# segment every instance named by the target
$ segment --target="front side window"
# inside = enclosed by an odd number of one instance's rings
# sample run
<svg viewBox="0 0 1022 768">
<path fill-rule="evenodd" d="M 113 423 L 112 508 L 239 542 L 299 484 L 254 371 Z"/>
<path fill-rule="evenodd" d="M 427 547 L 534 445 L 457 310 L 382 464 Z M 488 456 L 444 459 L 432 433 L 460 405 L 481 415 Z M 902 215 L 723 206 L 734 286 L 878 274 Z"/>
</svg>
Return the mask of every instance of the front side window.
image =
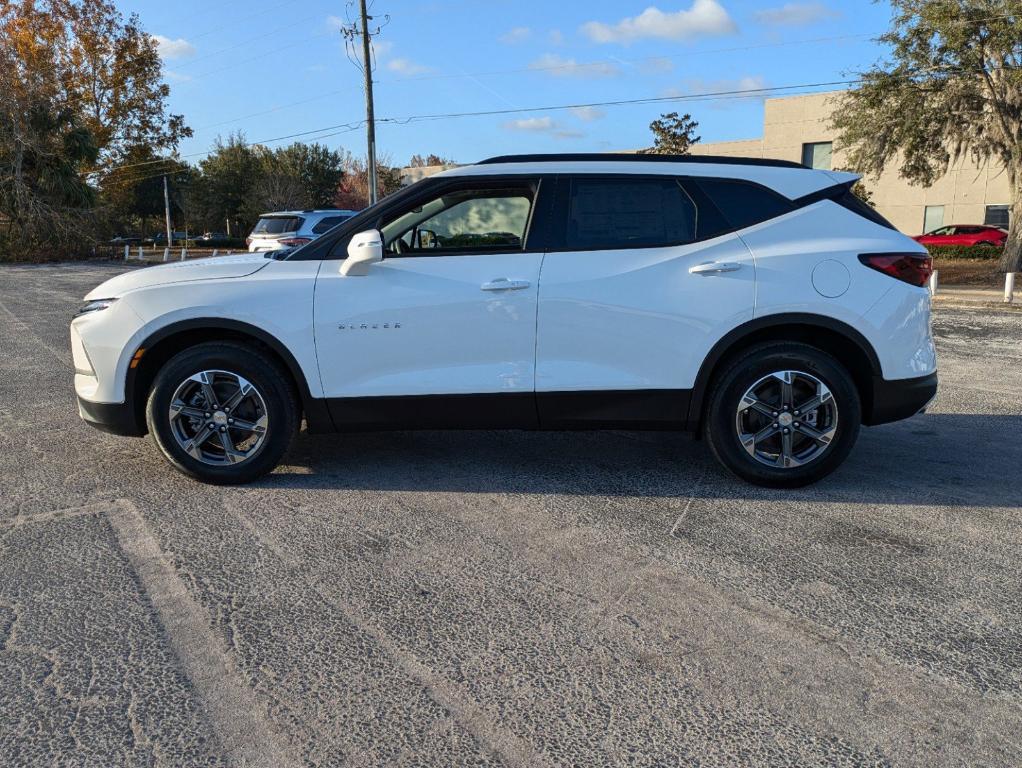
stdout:
<svg viewBox="0 0 1022 768">
<path fill-rule="evenodd" d="M 667 246 L 690 242 L 696 239 L 697 213 L 695 204 L 676 179 L 665 177 L 661 179 L 638 178 L 592 179 L 579 178 L 572 181 L 569 195 L 566 246 L 569 250 L 622 249 Z"/>
<path fill-rule="evenodd" d="M 468 253 L 522 250 L 525 244 L 534 195 L 533 185 L 500 186 L 486 188 L 471 188 L 450 190 L 427 202 L 400 213 L 382 227 L 385 251 L 390 254 L 442 255 L 446 253 Z"/>
</svg>

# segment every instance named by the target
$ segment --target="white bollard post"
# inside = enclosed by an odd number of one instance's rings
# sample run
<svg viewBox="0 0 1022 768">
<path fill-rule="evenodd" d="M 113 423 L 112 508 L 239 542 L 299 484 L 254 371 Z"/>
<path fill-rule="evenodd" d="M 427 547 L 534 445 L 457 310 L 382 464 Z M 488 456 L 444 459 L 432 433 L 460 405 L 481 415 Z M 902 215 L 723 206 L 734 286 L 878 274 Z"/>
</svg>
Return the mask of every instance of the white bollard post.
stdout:
<svg viewBox="0 0 1022 768">
<path fill-rule="evenodd" d="M 130 246 L 127 244 L 125 244 L 124 249 L 124 260 L 128 262 L 130 255 Z"/>
<path fill-rule="evenodd" d="M 163 261 L 168 263 L 169 259 L 169 247 L 165 247 L 164 250 L 163 257 Z"/>
<path fill-rule="evenodd" d="M 938 290 L 938 270 L 933 270 L 929 279 L 929 289 L 931 297 L 936 295 Z"/>
<path fill-rule="evenodd" d="M 217 249 L 213 249 L 212 256 L 214 258 L 218 256 L 218 251 Z"/>
<path fill-rule="evenodd" d="M 182 247 L 180 257 L 180 261 L 184 261 L 186 258 L 186 247 Z"/>
<path fill-rule="evenodd" d="M 137 257 L 139 261 L 143 261 L 143 249 L 141 243 L 138 247 Z"/>
<path fill-rule="evenodd" d="M 1013 303 L 1014 286 L 1016 273 L 1012 272 L 1007 272 L 1005 278 L 1004 303 Z"/>
</svg>

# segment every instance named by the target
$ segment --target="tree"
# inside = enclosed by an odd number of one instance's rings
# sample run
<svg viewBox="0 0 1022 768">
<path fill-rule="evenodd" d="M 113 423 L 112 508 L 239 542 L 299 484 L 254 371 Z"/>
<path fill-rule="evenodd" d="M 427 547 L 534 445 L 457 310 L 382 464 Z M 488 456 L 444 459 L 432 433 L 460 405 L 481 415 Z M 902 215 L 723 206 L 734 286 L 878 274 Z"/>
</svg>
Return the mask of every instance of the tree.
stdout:
<svg viewBox="0 0 1022 768">
<path fill-rule="evenodd" d="M 226 221 L 231 220 L 232 234 L 240 234 L 232 230 L 235 226 L 245 233 L 254 225 L 255 219 L 261 211 L 253 211 L 252 201 L 261 171 L 261 162 L 256 150 L 246 142 L 243 133 L 229 135 L 225 141 L 219 137 L 215 141 L 213 150 L 200 163 L 201 178 L 195 182 L 193 190 L 195 217 L 198 226 L 217 230 L 224 227 Z"/>
<path fill-rule="evenodd" d="M 334 204 L 340 209 L 360 210 L 369 206 L 369 188 L 366 157 L 358 157 L 346 152 L 343 159 L 344 173 L 334 198 Z M 380 156 L 377 160 L 378 184 L 378 194 L 380 199 L 400 189 L 401 185 L 399 169 L 393 167 L 389 158 Z"/>
<path fill-rule="evenodd" d="M 419 154 L 415 154 L 409 159 L 408 167 L 423 167 L 447 165 L 456 165 L 455 161 L 430 152 L 425 156 Z"/>
<path fill-rule="evenodd" d="M 654 146 L 642 152 L 650 154 L 671 154 L 684 155 L 689 153 L 690 147 L 700 141 L 702 137 L 694 135 L 699 124 L 688 114 L 680 116 L 677 112 L 665 113 L 658 119 L 651 122 L 649 126 L 654 138 Z"/>
<path fill-rule="evenodd" d="M 979 164 L 993 162 L 1003 165 L 1012 193 L 1010 229 L 1001 265 L 1007 271 L 1022 271 L 1022 50 L 1022 11 L 1017 0 L 891 0 L 894 11 L 891 29 L 879 39 L 892 47 L 889 59 L 860 74 L 861 85 L 840 98 L 831 122 L 839 135 L 838 142 L 848 149 L 851 165 L 876 176 L 895 158 L 899 161 L 900 175 L 911 183 L 930 186 L 960 160 L 967 157 Z"/>
<path fill-rule="evenodd" d="M 95 191 L 85 180 L 82 172 L 96 161 L 98 150 L 93 135 L 61 100 L 54 84 L 57 68 L 51 50 L 42 43 L 33 26 L 7 7 L 0 11 L 0 221 L 0 257 L 64 255 L 81 246 L 83 232 L 91 222 L 91 211 L 95 201 Z"/>
<path fill-rule="evenodd" d="M 332 203 L 337 189 L 342 180 L 344 155 L 319 144 L 295 143 L 287 147 L 271 150 L 265 147 L 255 147 L 260 167 L 260 177 L 253 190 L 253 206 L 264 211 L 329 207 Z"/>
</svg>

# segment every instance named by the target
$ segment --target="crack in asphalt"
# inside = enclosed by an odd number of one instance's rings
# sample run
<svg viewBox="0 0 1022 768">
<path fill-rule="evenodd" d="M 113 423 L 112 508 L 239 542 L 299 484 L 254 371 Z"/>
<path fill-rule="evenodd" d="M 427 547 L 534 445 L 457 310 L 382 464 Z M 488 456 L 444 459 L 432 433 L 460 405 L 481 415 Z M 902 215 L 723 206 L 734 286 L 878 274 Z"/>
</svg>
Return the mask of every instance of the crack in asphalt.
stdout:
<svg viewBox="0 0 1022 768">
<path fill-rule="evenodd" d="M 166 634 L 169 644 L 206 710 L 214 732 L 235 764 L 249 768 L 285 768 L 301 764 L 287 745 L 278 737 L 263 704 L 236 674 L 230 654 L 213 632 L 206 612 L 195 600 L 160 547 L 135 505 L 127 499 L 118 499 L 109 509 L 107 516 L 120 548 L 133 568 Z"/>
</svg>

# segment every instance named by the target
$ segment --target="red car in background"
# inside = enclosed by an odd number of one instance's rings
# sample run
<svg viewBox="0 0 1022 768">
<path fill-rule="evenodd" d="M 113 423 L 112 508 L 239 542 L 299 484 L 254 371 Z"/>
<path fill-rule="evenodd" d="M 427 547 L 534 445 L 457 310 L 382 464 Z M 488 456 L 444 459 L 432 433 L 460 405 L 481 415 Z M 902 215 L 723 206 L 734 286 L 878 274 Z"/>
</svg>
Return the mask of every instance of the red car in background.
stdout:
<svg viewBox="0 0 1022 768">
<path fill-rule="evenodd" d="M 993 246 L 1004 247 L 1008 232 L 997 227 L 982 225 L 953 225 L 939 228 L 929 233 L 914 237 L 918 243 L 928 246 L 933 245 Z"/>
</svg>

